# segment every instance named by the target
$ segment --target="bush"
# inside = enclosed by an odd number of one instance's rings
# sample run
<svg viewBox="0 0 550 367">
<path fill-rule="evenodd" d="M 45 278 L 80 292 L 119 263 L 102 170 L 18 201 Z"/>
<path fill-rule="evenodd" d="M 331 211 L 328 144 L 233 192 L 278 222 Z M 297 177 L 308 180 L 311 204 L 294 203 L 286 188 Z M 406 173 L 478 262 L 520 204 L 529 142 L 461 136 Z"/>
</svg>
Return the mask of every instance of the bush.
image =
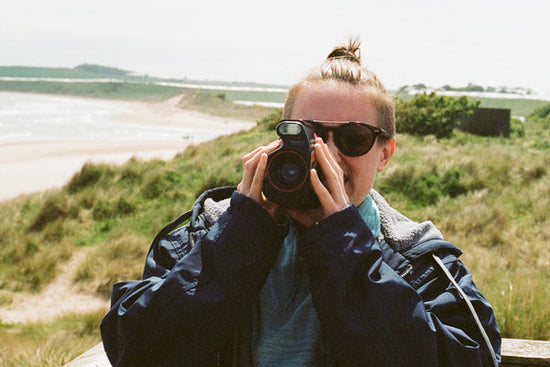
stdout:
<svg viewBox="0 0 550 367">
<path fill-rule="evenodd" d="M 545 118 L 550 115 L 550 103 L 547 103 L 547 104 L 540 106 L 534 109 L 532 113 L 528 116 L 531 117 L 536 117 Z"/>
<path fill-rule="evenodd" d="M 524 137 L 525 135 L 525 128 L 524 124 L 521 120 L 516 118 L 512 118 L 510 122 L 510 134 L 519 137 Z"/>
<path fill-rule="evenodd" d="M 405 101 L 399 100 L 396 107 L 396 118 L 397 132 L 420 136 L 432 134 L 439 138 L 448 138 L 452 136 L 454 129 L 462 118 L 472 116 L 475 110 L 479 105 L 480 101 L 474 102 L 470 101 L 468 97 L 464 96 L 457 98 L 445 96 L 438 96 L 433 92 L 429 94 L 424 93 L 415 95 L 413 99 L 409 101 Z"/>
<path fill-rule="evenodd" d="M 550 103 L 537 107 L 528 117 L 531 120 L 544 123 L 546 126 L 550 126 Z"/>
</svg>

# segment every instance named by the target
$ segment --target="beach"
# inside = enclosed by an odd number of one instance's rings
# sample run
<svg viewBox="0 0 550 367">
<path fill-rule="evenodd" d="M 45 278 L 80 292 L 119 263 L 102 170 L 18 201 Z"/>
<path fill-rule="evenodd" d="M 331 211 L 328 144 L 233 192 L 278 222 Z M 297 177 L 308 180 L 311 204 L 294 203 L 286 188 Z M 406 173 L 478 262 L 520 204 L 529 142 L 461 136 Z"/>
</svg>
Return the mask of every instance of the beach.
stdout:
<svg viewBox="0 0 550 367">
<path fill-rule="evenodd" d="M 155 130 L 184 128 L 197 134 L 149 139 L 145 136 L 133 136 L 128 139 L 121 137 L 101 136 L 90 139 L 51 139 L 5 142 L 0 145 L 0 200 L 8 200 L 19 195 L 40 191 L 64 185 L 86 162 L 122 164 L 132 157 L 139 159 L 171 159 L 190 144 L 199 143 L 217 136 L 251 128 L 256 124 L 250 121 L 242 121 L 212 116 L 175 107 L 180 97 L 174 97 L 165 101 L 152 103 L 102 100 L 102 104 L 113 108 L 112 118 L 123 127 L 140 125 L 147 129 Z M 47 98 L 64 98 L 82 102 L 90 99 L 78 97 L 49 97 Z"/>
</svg>

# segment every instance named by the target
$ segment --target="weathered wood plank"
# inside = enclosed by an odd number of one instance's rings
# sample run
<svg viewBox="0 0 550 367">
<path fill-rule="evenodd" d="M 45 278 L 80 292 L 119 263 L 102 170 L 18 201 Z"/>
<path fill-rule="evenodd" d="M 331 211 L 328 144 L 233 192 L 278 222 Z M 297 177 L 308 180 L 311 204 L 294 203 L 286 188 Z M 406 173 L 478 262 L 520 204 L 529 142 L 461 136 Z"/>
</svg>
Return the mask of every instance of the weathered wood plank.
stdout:
<svg viewBox="0 0 550 367">
<path fill-rule="evenodd" d="M 501 367 L 542 366 L 550 366 L 550 341 L 525 340 L 523 339 L 502 339 L 502 360 Z"/>
<path fill-rule="evenodd" d="M 550 366 L 550 341 L 543 341 L 516 339 L 502 339 L 502 360 L 501 367 L 523 367 L 546 366 Z M 64 366 L 65 367 L 112 367 L 104 351 L 102 342 L 95 346 Z"/>
<path fill-rule="evenodd" d="M 105 353 L 102 343 L 99 343 L 75 359 L 64 365 L 63 367 L 112 367 Z"/>
</svg>

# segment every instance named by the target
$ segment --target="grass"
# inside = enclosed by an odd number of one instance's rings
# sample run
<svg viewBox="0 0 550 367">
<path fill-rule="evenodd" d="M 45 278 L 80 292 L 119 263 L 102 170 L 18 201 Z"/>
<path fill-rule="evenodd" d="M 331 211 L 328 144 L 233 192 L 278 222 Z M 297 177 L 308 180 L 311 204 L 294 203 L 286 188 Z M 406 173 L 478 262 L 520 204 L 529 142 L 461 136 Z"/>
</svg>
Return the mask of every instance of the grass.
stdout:
<svg viewBox="0 0 550 367">
<path fill-rule="evenodd" d="M 463 260 L 473 274 L 474 280 L 494 307 L 502 334 L 506 337 L 550 340 L 550 306 L 547 301 L 550 296 L 550 291 L 547 285 L 550 280 L 548 269 L 550 265 L 550 218 L 547 211 L 550 206 L 550 158 L 548 146 L 540 142 L 550 140 L 550 134 L 544 125 L 531 122 L 526 124 L 526 137 L 496 138 L 477 137 L 456 131 L 454 138 L 438 141 L 430 137 L 422 138 L 398 136 L 396 152 L 387 170 L 380 174 L 375 185 L 395 207 L 416 220 L 431 219 L 448 239 L 464 250 Z"/>
<path fill-rule="evenodd" d="M 387 169 L 378 176 L 375 186 L 393 206 L 415 220 L 431 219 L 447 238 L 465 251 L 462 259 L 471 271 L 475 282 L 494 307 L 503 337 L 550 340 L 549 267 L 550 220 L 548 214 L 550 191 L 550 131 L 543 122 L 526 121 L 524 136 L 490 138 L 474 136 L 457 131 L 452 138 L 437 140 L 433 137 L 415 137 L 398 134 L 396 152 Z M 168 162 L 158 160 L 144 161 L 132 159 L 122 165 L 86 164 L 61 188 L 0 203 L 0 304 L 10 304 L 14 294 L 21 291 L 39 291 L 54 278 L 63 262 L 69 259 L 73 252 L 84 247 L 89 248 L 86 260 L 79 266 L 74 281 L 84 289 L 107 298 L 115 281 L 139 278 L 150 242 L 158 230 L 190 207 L 198 194 L 211 187 L 239 183 L 242 171 L 242 156 L 258 145 L 267 143 L 275 138 L 274 132 L 268 129 L 269 119 L 256 128 L 189 147 Z M 63 317 L 53 323 L 25 325 L 0 325 L 1 366 L 24 365 L 59 365 L 99 342 L 97 325 L 102 315 L 74 316 Z M 227 108 L 221 98 L 212 95 L 210 100 L 182 100 L 188 107 L 220 102 L 219 112 Z"/>
<path fill-rule="evenodd" d="M 104 311 L 85 315 L 70 314 L 48 322 L 41 323 L 6 325 L 0 323 L 0 367 L 17 367 L 21 366 L 32 367 L 57 367 L 69 362 L 88 349 L 101 341 L 98 331 L 98 325 L 104 315 Z"/>
</svg>

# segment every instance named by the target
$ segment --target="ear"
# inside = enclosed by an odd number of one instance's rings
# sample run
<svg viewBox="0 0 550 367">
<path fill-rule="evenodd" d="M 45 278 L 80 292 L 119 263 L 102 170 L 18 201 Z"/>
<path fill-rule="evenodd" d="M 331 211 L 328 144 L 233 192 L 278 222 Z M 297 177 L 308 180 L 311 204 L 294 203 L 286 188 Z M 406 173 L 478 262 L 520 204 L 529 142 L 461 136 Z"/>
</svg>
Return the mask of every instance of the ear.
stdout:
<svg viewBox="0 0 550 367">
<path fill-rule="evenodd" d="M 395 138 L 391 138 L 393 139 L 387 141 L 383 147 L 382 150 L 378 164 L 377 169 L 378 172 L 384 171 L 383 170 L 388 163 L 392 156 L 394 152 L 395 146 Z"/>
</svg>

